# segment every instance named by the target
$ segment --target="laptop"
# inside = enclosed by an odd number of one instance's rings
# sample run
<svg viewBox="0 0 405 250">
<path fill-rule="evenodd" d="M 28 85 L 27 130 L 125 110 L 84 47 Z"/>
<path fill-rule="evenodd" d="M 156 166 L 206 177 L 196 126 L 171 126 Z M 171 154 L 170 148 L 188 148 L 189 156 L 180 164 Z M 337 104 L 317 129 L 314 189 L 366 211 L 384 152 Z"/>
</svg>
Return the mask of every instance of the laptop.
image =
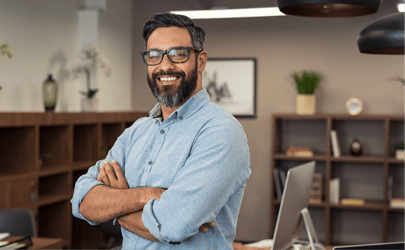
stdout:
<svg viewBox="0 0 405 250">
<path fill-rule="evenodd" d="M 394 250 L 401 249 L 403 250 L 405 245 L 405 242 L 389 242 L 388 243 L 384 243 L 364 244 L 358 245 L 340 246 L 334 247 L 333 250 L 377 250 L 375 249 L 382 250 Z"/>
</svg>

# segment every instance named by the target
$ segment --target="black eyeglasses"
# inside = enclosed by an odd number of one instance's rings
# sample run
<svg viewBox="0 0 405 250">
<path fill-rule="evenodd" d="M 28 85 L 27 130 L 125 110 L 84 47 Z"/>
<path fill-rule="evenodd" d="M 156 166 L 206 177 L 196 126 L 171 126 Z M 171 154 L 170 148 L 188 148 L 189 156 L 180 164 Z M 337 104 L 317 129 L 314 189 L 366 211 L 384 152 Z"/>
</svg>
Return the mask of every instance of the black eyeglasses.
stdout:
<svg viewBox="0 0 405 250">
<path fill-rule="evenodd" d="M 164 51 L 162 50 L 148 50 L 141 52 L 144 61 L 146 65 L 152 66 L 157 65 L 161 63 L 163 59 L 163 56 L 166 54 L 170 61 L 174 63 L 182 63 L 187 62 L 189 58 L 190 50 L 194 50 L 198 51 L 198 52 L 202 50 L 195 47 L 175 47 Z"/>
</svg>

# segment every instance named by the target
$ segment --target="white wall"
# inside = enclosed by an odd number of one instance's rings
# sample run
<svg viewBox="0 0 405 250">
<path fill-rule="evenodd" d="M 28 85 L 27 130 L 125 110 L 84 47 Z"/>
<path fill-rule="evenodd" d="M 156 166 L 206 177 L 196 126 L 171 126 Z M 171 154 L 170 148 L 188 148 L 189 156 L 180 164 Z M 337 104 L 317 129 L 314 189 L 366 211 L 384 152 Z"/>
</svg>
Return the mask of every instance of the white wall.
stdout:
<svg viewBox="0 0 405 250">
<path fill-rule="evenodd" d="M 78 11 L 84 1 L 75 0 L 0 0 L 0 41 L 10 44 L 13 58 L 10 59 L 0 56 L 0 104 L 0 111 L 20 112 L 44 112 L 42 97 L 42 84 L 49 74 L 53 74 L 54 78 L 59 82 L 56 112 L 75 112 L 81 110 L 77 100 L 82 97 L 76 87 L 77 80 L 73 79 L 72 70 L 78 61 L 77 39 Z M 131 89 L 131 26 L 132 0 L 109 0 L 107 4 L 107 12 L 99 14 L 99 44 L 101 52 L 110 60 L 112 67 L 112 75 L 108 78 L 99 73 L 96 87 L 100 89 L 97 95 L 100 111 L 127 110 L 131 109 L 130 93 Z"/>
</svg>

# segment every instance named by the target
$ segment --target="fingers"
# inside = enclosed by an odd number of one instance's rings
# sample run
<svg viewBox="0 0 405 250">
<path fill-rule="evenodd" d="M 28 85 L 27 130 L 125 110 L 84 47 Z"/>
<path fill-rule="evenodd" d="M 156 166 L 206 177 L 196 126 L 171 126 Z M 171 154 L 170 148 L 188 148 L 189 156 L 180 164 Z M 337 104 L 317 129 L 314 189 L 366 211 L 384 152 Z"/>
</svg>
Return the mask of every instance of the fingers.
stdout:
<svg viewBox="0 0 405 250">
<path fill-rule="evenodd" d="M 106 173 L 108 177 L 108 178 L 110 181 L 111 182 L 115 180 L 117 180 L 116 176 L 113 170 L 113 168 L 108 161 L 105 161 L 104 166 L 103 164 Z"/>
<path fill-rule="evenodd" d="M 99 169 L 100 174 L 99 175 L 97 179 L 100 179 L 100 181 L 109 186 L 110 186 L 110 182 L 105 169 L 105 165 L 102 165 Z"/>
<path fill-rule="evenodd" d="M 199 231 L 203 232 L 207 232 L 208 231 L 208 227 L 204 225 L 202 225 L 199 227 Z M 209 227 L 214 227 L 216 224 L 215 220 L 209 223 L 207 223 L 205 224 L 211 226 Z"/>
<path fill-rule="evenodd" d="M 117 161 L 113 160 L 112 159 L 111 164 L 114 170 L 116 178 L 119 180 L 125 178 L 121 168 L 118 163 Z"/>
</svg>

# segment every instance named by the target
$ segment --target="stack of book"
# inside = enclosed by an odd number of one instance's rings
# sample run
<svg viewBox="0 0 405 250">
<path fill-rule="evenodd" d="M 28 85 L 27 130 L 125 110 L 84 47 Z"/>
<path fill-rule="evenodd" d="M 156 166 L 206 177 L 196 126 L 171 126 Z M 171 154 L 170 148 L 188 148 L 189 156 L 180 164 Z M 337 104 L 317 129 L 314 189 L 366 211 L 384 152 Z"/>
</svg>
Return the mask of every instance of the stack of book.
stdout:
<svg viewBox="0 0 405 250">
<path fill-rule="evenodd" d="M 396 208 L 405 208 L 404 203 L 404 199 L 402 198 L 393 198 L 392 200 L 391 198 L 390 205 L 391 207 Z"/>
<path fill-rule="evenodd" d="M 291 156 L 306 157 L 312 157 L 314 154 L 310 147 L 302 146 L 289 146 L 287 150 L 287 156 Z"/>
<path fill-rule="evenodd" d="M 320 203 L 322 202 L 323 190 L 323 178 L 322 174 L 316 173 L 315 173 L 313 177 L 311 193 L 310 191 L 310 198 L 309 202 L 312 203 Z"/>
<path fill-rule="evenodd" d="M 348 198 L 343 198 L 341 202 L 344 205 L 364 205 L 365 202 L 364 199 Z"/>
</svg>

